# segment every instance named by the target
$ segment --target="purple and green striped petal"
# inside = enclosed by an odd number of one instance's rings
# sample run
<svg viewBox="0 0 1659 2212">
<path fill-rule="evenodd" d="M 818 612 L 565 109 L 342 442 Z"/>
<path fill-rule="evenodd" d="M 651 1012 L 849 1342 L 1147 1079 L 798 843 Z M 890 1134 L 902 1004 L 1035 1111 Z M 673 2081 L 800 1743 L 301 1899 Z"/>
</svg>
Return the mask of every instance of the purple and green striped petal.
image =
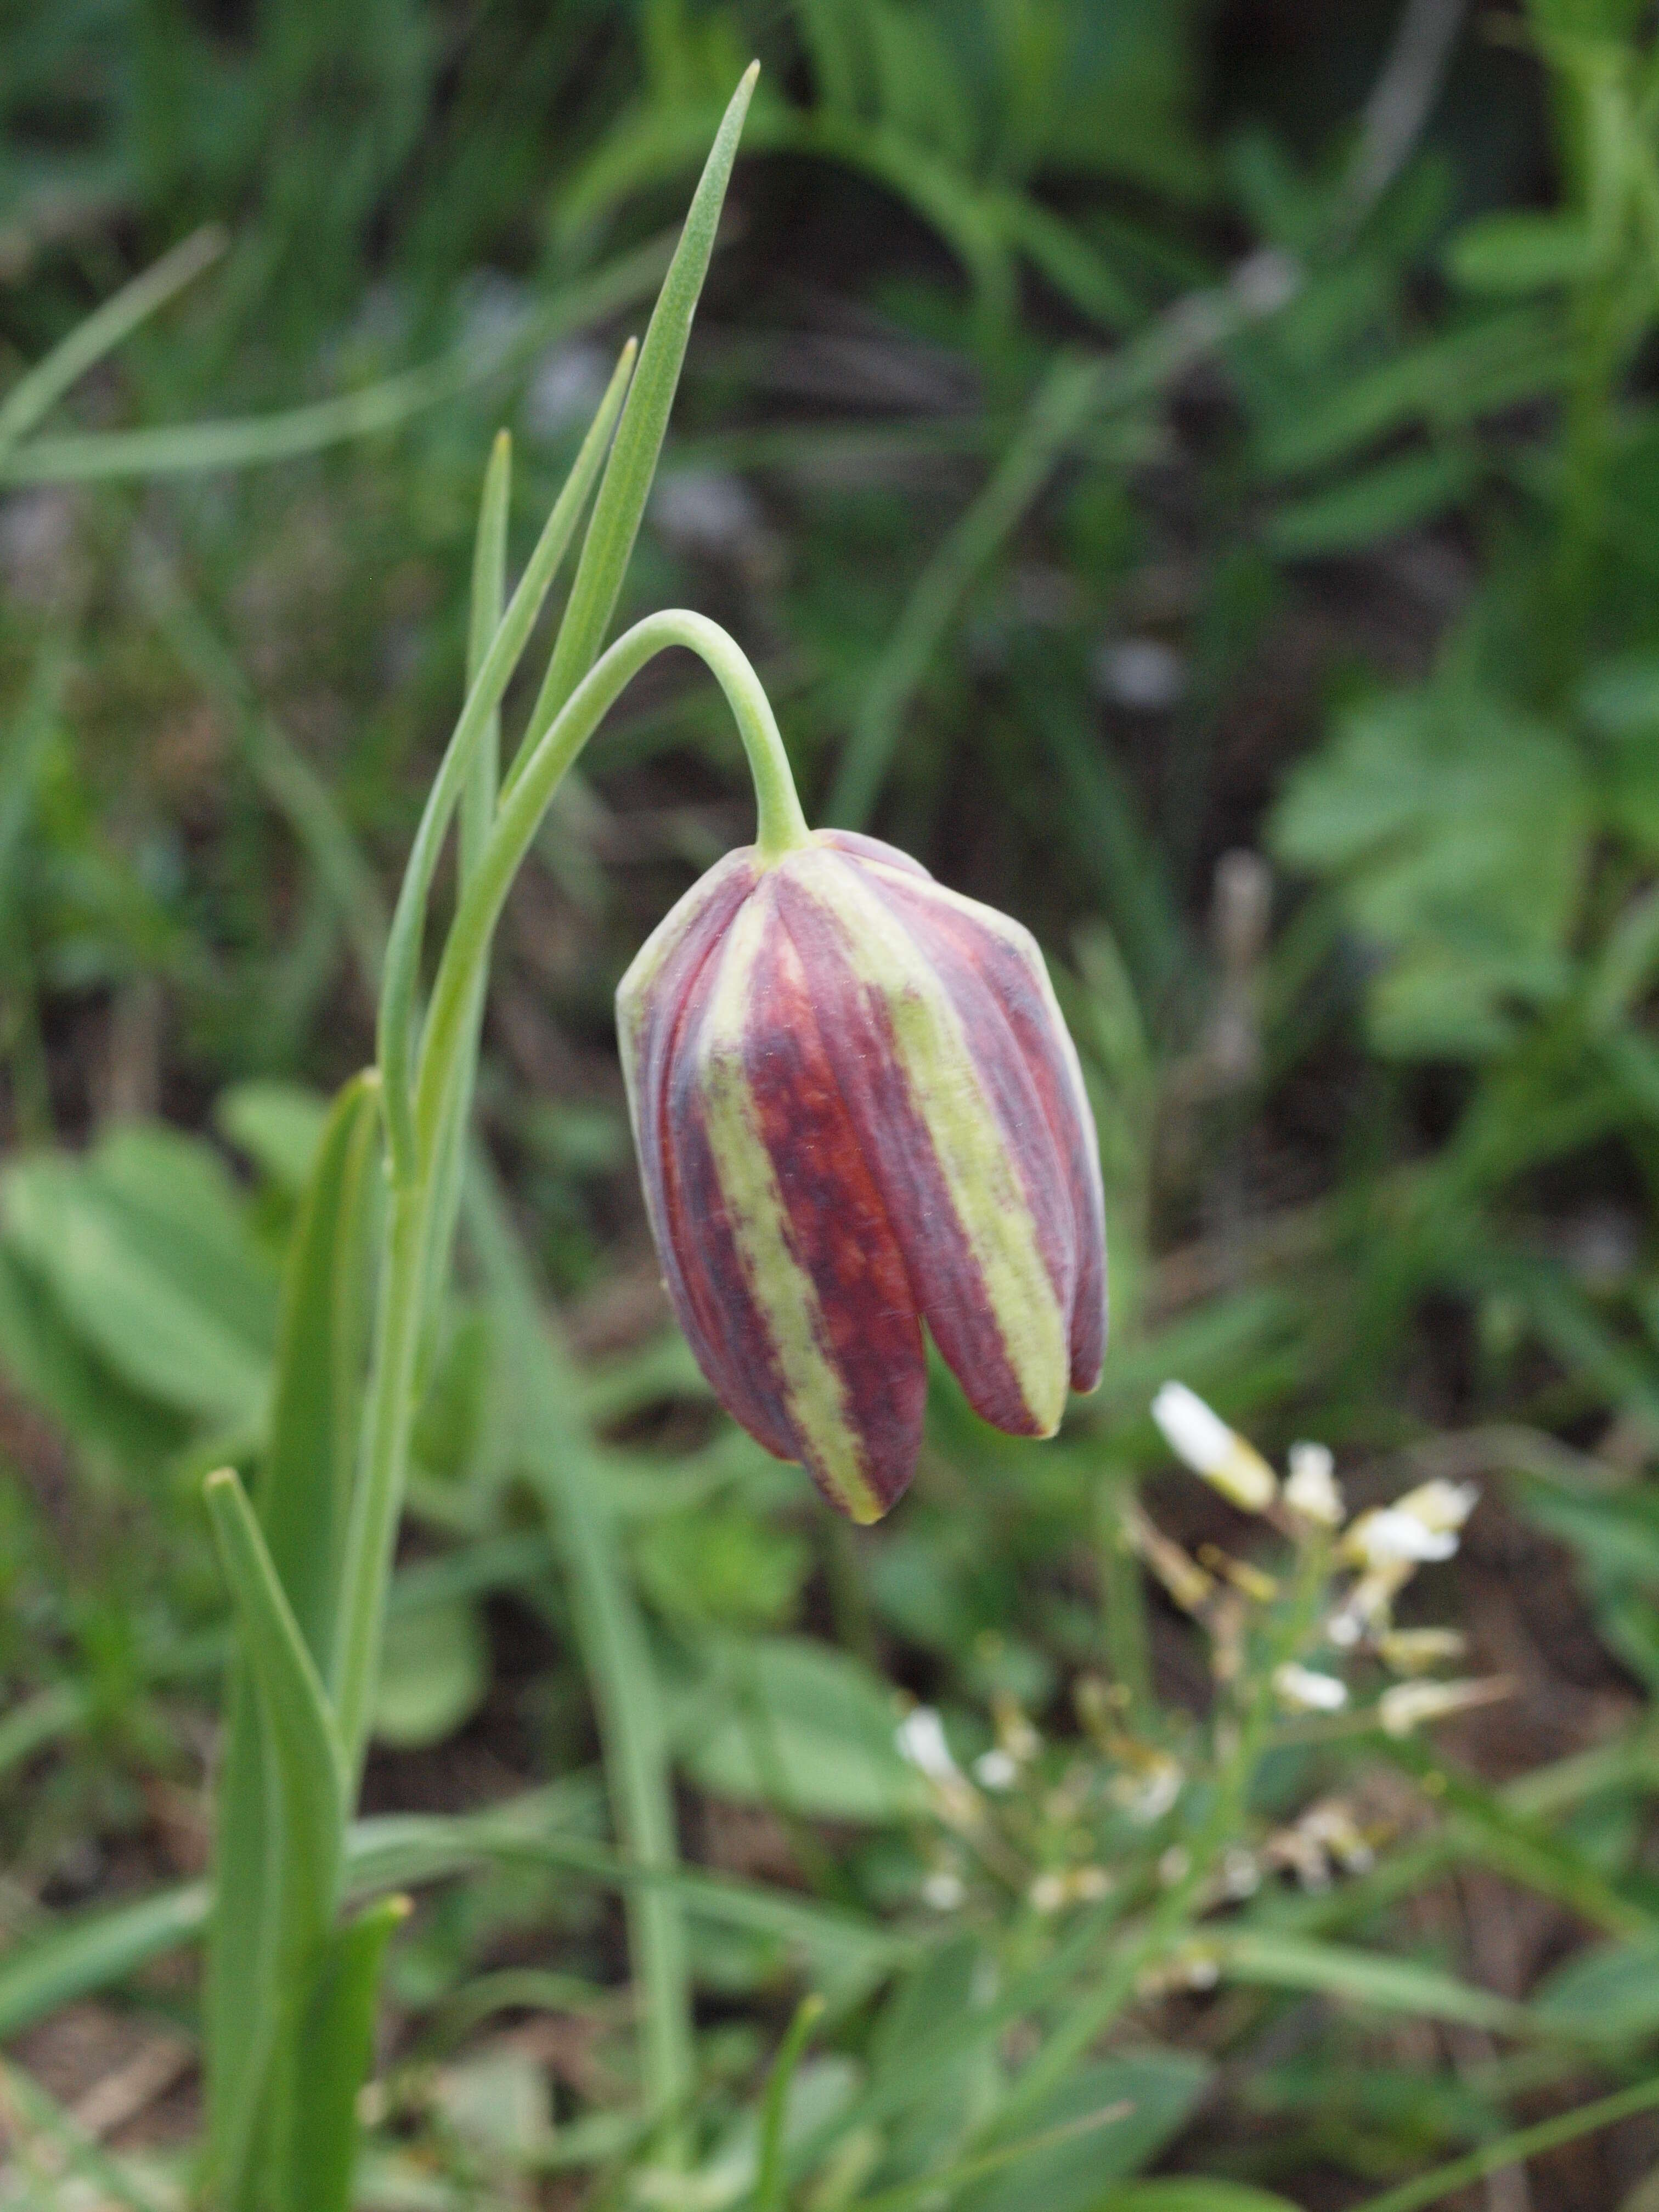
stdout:
<svg viewBox="0 0 1659 2212">
<path fill-rule="evenodd" d="M 731 1412 L 772 1452 L 804 1462 L 830 1499 L 860 1521 L 879 1517 L 907 1485 L 919 1450 L 926 1387 L 923 1320 L 981 1414 L 1013 1433 L 1047 1435 L 1057 1427 L 1067 1387 L 1091 1388 L 1098 1375 L 1105 1326 L 1103 1221 L 1097 1146 L 1079 1065 L 1034 940 L 1017 925 L 944 889 L 905 854 L 854 832 L 823 832 L 765 868 L 750 849 L 731 855 L 684 899 L 641 951 L 617 995 L 624 1066 L 649 1213 L 674 1306 L 703 1370 Z"/>
</svg>

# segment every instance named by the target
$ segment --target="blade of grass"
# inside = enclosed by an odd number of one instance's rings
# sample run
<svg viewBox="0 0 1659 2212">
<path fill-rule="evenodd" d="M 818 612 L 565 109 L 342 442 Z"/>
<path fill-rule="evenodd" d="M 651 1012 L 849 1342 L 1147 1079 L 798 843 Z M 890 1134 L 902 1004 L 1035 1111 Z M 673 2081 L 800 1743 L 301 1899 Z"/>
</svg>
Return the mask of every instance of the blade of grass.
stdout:
<svg viewBox="0 0 1659 2212">
<path fill-rule="evenodd" d="M 1179 303 L 1109 359 L 1064 357 L 1048 372 L 988 483 L 951 530 L 918 580 L 871 681 L 824 809 L 824 820 L 843 827 L 862 827 L 879 795 L 908 705 L 970 587 L 1042 491 L 1060 456 L 1097 414 L 1139 404 L 1248 321 L 1283 304 L 1284 287 L 1249 282 L 1248 278 L 1223 292 L 1194 295 Z"/>
<path fill-rule="evenodd" d="M 825 2009 L 823 1998 L 814 1994 L 801 2000 L 781 2046 L 768 2081 L 762 2116 L 756 2182 L 753 2198 L 755 2212 L 783 2212 L 786 2181 L 783 2157 L 784 2130 L 790 2091 L 812 2031 Z"/>
<path fill-rule="evenodd" d="M 862 827 L 876 803 L 896 744 L 902 717 L 969 588 L 1037 496 L 1066 447 L 1100 404 L 1109 366 L 1096 359 L 1062 358 L 1047 375 L 988 483 L 951 530 L 918 580 L 873 673 L 830 793 L 824 819 L 842 827 Z"/>
<path fill-rule="evenodd" d="M 569 332 L 605 319 L 652 293 L 668 260 L 668 240 L 660 238 L 570 287 L 529 318 L 503 347 L 482 349 L 470 339 L 438 360 L 338 398 L 264 416 L 33 440 L 0 455 L 0 483 L 66 483 L 228 470 L 268 465 L 392 429 L 416 415 L 517 368 Z"/>
<path fill-rule="evenodd" d="M 0 462 L 76 380 L 222 254 L 228 239 L 221 226 L 210 224 L 198 229 L 85 319 L 16 383 L 0 406 Z"/>
<path fill-rule="evenodd" d="M 56 2179 L 72 2173 L 94 2187 L 100 2204 L 114 2203 L 133 2212 L 163 2212 L 163 2201 L 148 2191 L 77 2126 L 74 2118 L 27 2071 L 0 2058 L 0 2148 L 21 2153 L 26 2147 L 25 2130 L 51 2142 L 61 2171 Z M 9 2184 L 18 2171 L 9 2157 L 0 2172 Z"/>
<path fill-rule="evenodd" d="M 1659 2077 L 1610 2095 L 1554 2118 L 1507 2135 L 1430 2172 L 1363 2201 L 1353 2212 L 1413 2212 L 1440 2202 L 1459 2189 L 1659 2105 Z"/>
<path fill-rule="evenodd" d="M 161 550 L 152 541 L 141 544 L 134 569 L 139 589 L 159 629 L 184 667 L 202 689 L 229 708 L 239 747 L 262 789 L 302 848 L 336 910 L 365 989 L 372 994 L 378 986 L 388 928 L 380 883 L 342 816 L 326 781 L 258 698 L 234 654 L 198 606 L 193 605 Z"/>
<path fill-rule="evenodd" d="M 126 1904 L 75 1915 L 20 1938 L 0 1967 L 0 2039 L 8 2039 L 67 2002 L 119 1983 L 150 1960 L 198 1937 L 208 1922 L 210 1898 L 207 1883 L 196 1882 Z"/>
</svg>

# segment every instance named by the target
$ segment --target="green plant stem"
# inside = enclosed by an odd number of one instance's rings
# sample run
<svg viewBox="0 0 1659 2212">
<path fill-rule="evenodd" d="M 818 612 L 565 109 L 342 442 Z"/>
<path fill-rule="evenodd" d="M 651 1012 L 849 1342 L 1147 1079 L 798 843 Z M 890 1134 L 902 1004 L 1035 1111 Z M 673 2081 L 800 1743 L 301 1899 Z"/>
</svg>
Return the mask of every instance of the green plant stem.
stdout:
<svg viewBox="0 0 1659 2212">
<path fill-rule="evenodd" d="M 1659 2078 L 1635 2086 L 1485 2145 L 1462 2157 L 1359 2203 L 1354 2212 L 1419 2212 L 1468 2185 L 1659 2105 Z"/>
<path fill-rule="evenodd" d="M 739 647 L 719 625 L 685 610 L 668 610 L 646 617 L 617 641 L 587 674 L 535 748 L 516 763 L 505 785 L 491 841 L 454 920 L 432 995 L 416 1095 L 416 1139 L 423 1153 L 435 1127 L 457 1049 L 470 976 L 488 957 L 491 935 L 513 882 L 562 777 L 623 689 L 657 653 L 678 645 L 697 653 L 721 685 L 738 726 L 756 790 L 757 817 L 756 848 L 763 864 L 806 844 L 810 837 L 780 733 L 760 680 Z"/>
<path fill-rule="evenodd" d="M 360 1777 L 374 1696 L 392 1553 L 405 1484 L 430 1236 L 435 1218 L 434 1174 L 470 1036 L 468 1021 L 501 909 L 559 782 L 625 685 L 659 651 L 684 646 L 703 659 L 726 692 L 747 753 L 757 796 L 757 850 L 768 860 L 806 842 L 809 834 L 770 705 L 746 656 L 719 626 L 691 612 L 675 609 L 648 617 L 619 639 L 587 674 L 533 751 L 522 758 L 504 790 L 492 833 L 455 916 L 432 996 L 415 1086 L 411 1157 L 400 1175 L 394 1163 L 363 1468 L 353 1502 L 342 1582 L 343 1600 L 331 1686 L 350 1776 Z"/>
</svg>

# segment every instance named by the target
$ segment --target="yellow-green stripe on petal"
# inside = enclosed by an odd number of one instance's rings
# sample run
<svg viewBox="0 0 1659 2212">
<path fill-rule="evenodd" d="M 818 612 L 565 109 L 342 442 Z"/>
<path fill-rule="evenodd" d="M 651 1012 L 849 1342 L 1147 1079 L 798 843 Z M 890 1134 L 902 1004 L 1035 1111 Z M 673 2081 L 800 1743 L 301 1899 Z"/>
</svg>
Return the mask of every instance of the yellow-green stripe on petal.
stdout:
<svg viewBox="0 0 1659 2212">
<path fill-rule="evenodd" d="M 792 1249 L 785 1201 L 767 1145 L 748 1065 L 755 975 L 768 928 L 777 927 L 776 909 L 764 886 L 743 906 L 727 936 L 717 978 L 693 1048 L 704 1129 L 730 1232 L 802 1452 L 819 1480 L 855 1521 L 878 1519 L 886 1505 L 869 1480 L 848 1393 L 827 1352 L 829 1332 L 815 1287 Z"/>
<path fill-rule="evenodd" d="M 792 934 L 811 945 L 807 963 L 840 1079 L 894 1215 L 919 1303 L 945 1354 L 981 1411 L 1015 1431 L 1050 1435 L 1058 1425 L 1067 1391 L 1069 1285 L 1055 1281 L 1008 1133 L 988 1095 L 958 1006 L 912 933 L 865 878 L 860 860 L 822 848 L 790 854 L 773 876 Z M 825 924 L 814 933 L 807 907 Z"/>
</svg>

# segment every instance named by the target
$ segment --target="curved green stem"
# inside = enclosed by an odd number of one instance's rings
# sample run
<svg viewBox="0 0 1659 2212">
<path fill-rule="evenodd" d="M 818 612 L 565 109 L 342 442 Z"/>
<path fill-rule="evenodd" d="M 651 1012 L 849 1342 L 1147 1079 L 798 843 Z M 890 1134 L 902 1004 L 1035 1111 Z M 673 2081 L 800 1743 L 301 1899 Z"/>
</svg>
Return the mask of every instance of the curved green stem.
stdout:
<svg viewBox="0 0 1659 2212">
<path fill-rule="evenodd" d="M 545 733 L 516 766 L 502 793 L 493 829 L 462 895 L 434 983 L 416 1075 L 404 1164 L 395 1165 L 363 1472 L 354 1496 L 342 1581 L 341 1629 L 330 1682 L 353 1780 L 361 1771 L 373 1700 L 389 1575 L 410 1447 L 428 1248 L 436 1218 L 437 1164 L 480 978 L 485 971 L 495 923 L 558 783 L 628 683 L 658 652 L 681 646 L 700 656 L 721 684 L 738 726 L 757 795 L 757 852 L 766 864 L 805 844 L 810 836 L 772 710 L 751 664 L 726 631 L 701 616 L 677 609 L 647 617 L 615 642 L 583 679 Z"/>
<path fill-rule="evenodd" d="M 470 978 L 487 957 L 491 934 L 516 874 L 561 780 L 628 683 L 660 651 L 680 646 L 697 653 L 721 684 L 737 721 L 756 791 L 757 815 L 756 848 L 765 865 L 807 843 L 810 836 L 775 717 L 753 667 L 729 635 L 708 619 L 684 610 L 670 610 L 646 617 L 617 641 L 589 672 L 533 750 L 516 765 L 504 788 L 492 837 L 456 916 L 434 989 L 416 1091 L 415 1116 L 417 1146 L 423 1150 L 436 1130 Z"/>
</svg>

